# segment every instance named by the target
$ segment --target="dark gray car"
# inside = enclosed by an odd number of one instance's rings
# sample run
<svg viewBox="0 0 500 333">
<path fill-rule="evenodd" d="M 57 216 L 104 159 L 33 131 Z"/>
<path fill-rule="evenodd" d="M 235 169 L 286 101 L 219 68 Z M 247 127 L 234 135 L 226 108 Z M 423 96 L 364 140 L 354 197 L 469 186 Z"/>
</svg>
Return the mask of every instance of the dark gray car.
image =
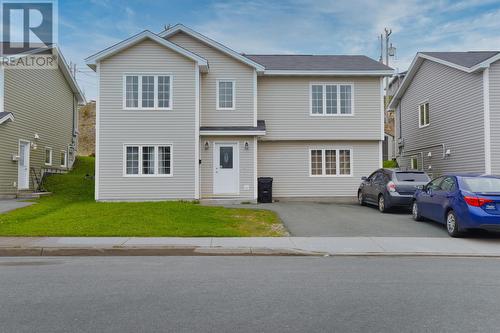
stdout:
<svg viewBox="0 0 500 333">
<path fill-rule="evenodd" d="M 405 207 L 410 208 L 414 194 L 418 186 L 426 185 L 431 180 L 425 172 L 412 170 L 386 169 L 379 169 L 373 173 L 368 177 L 362 177 L 362 182 L 358 191 L 358 201 L 360 205 L 371 204 L 377 205 L 381 212 L 386 212 L 393 207 Z"/>
</svg>

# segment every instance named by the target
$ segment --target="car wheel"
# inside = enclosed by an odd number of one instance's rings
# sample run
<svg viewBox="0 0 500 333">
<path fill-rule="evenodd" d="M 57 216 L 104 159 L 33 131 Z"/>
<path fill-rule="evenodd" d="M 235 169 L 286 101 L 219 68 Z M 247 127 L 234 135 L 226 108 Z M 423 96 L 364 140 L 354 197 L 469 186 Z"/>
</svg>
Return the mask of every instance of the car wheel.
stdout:
<svg viewBox="0 0 500 333">
<path fill-rule="evenodd" d="M 362 191 L 359 191 L 358 194 L 358 202 L 361 206 L 365 206 L 365 204 L 364 197 Z"/>
<path fill-rule="evenodd" d="M 417 221 L 422 221 L 423 219 L 420 213 L 416 199 L 412 204 L 412 215 L 414 220 Z"/>
<path fill-rule="evenodd" d="M 378 199 L 378 208 L 381 213 L 386 213 L 388 210 L 386 202 L 384 196 L 381 194 Z"/>
<path fill-rule="evenodd" d="M 446 226 L 448 234 L 452 237 L 458 237 L 462 236 L 459 225 L 458 220 L 456 215 L 453 211 L 449 211 L 447 214 L 446 219 Z"/>
</svg>

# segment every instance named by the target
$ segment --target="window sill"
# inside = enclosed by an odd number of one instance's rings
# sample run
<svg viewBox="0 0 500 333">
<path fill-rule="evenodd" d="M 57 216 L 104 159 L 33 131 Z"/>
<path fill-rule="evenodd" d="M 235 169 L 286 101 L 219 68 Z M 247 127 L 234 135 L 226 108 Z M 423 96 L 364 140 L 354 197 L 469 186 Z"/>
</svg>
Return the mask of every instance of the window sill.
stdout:
<svg viewBox="0 0 500 333">
<path fill-rule="evenodd" d="M 123 111 L 158 111 L 171 111 L 174 109 L 172 108 L 123 108 Z"/>
<path fill-rule="evenodd" d="M 309 175 L 309 177 L 316 178 L 346 178 L 353 177 L 353 175 Z"/>
<path fill-rule="evenodd" d="M 216 108 L 216 111 L 234 111 L 237 109 L 233 108 Z"/>
<path fill-rule="evenodd" d="M 314 114 L 310 113 L 310 116 L 313 117 L 352 117 L 355 115 L 353 114 Z"/>
<path fill-rule="evenodd" d="M 429 126 L 431 124 L 428 124 L 424 125 L 419 125 L 419 128 L 424 128 Z"/>
<path fill-rule="evenodd" d="M 127 178 L 168 178 L 173 177 L 173 174 L 167 175 L 131 175 L 123 174 L 122 177 Z"/>
</svg>

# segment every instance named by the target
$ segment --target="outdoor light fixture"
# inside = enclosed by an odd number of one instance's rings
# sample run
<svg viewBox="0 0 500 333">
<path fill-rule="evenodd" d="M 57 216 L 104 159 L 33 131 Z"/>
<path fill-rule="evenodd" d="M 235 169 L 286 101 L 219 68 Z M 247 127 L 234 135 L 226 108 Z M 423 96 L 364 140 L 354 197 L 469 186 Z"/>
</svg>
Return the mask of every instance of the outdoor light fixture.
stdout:
<svg viewBox="0 0 500 333">
<path fill-rule="evenodd" d="M 35 133 L 34 136 L 34 140 L 39 140 L 40 138 L 39 134 L 37 133 Z"/>
<path fill-rule="evenodd" d="M 204 144 L 204 149 L 207 150 L 209 149 L 209 144 L 207 140 Z"/>
<path fill-rule="evenodd" d="M 249 148 L 249 143 L 247 142 L 246 141 L 244 146 L 245 150 L 248 150 Z"/>
<path fill-rule="evenodd" d="M 449 149 L 447 149 L 445 153 L 446 156 L 450 156 L 451 154 L 451 150 Z"/>
<path fill-rule="evenodd" d="M 430 158 L 432 157 L 432 153 L 430 152 L 426 155 Z"/>
</svg>

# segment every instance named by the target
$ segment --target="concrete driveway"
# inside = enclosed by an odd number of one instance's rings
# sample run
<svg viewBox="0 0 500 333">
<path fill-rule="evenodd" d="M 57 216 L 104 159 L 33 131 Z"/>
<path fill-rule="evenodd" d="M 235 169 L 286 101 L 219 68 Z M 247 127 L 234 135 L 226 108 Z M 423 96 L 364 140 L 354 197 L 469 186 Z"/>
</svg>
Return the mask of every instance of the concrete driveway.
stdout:
<svg viewBox="0 0 500 333">
<path fill-rule="evenodd" d="M 445 226 L 429 221 L 423 222 L 417 222 L 413 220 L 409 212 L 403 210 L 385 214 L 380 213 L 375 207 L 364 207 L 354 204 L 312 203 L 283 202 L 281 203 L 250 205 L 252 208 L 269 209 L 277 212 L 292 236 L 324 236 L 347 237 L 448 237 Z M 249 205 L 243 205 L 249 208 Z"/>
<path fill-rule="evenodd" d="M 28 202 L 15 199 L 0 199 L 0 214 L 3 213 L 20 208 L 32 205 L 34 203 L 32 202 Z"/>
</svg>

